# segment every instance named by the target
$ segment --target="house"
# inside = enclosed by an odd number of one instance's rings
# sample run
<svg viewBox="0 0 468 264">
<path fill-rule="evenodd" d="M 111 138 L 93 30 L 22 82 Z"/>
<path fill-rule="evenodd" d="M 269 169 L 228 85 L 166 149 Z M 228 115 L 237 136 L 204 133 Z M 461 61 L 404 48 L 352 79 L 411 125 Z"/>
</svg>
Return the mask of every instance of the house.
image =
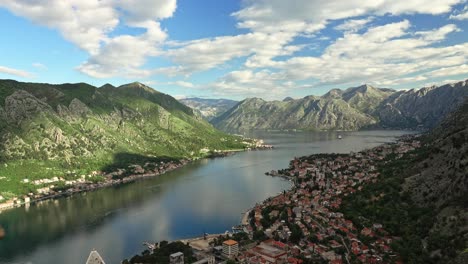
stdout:
<svg viewBox="0 0 468 264">
<path fill-rule="evenodd" d="M 178 253 L 174 253 L 169 256 L 170 264 L 184 264 L 184 254 L 181 252 L 176 252 Z"/>
<path fill-rule="evenodd" d="M 287 252 L 278 248 L 273 244 L 271 240 L 268 240 L 249 250 L 248 252 L 261 258 L 270 263 L 277 263 L 279 264 L 286 263 L 287 259 Z"/>
<path fill-rule="evenodd" d="M 363 228 L 361 232 L 362 235 L 367 236 L 373 236 L 373 234 L 372 230 L 366 227 L 367 228 Z"/>
</svg>

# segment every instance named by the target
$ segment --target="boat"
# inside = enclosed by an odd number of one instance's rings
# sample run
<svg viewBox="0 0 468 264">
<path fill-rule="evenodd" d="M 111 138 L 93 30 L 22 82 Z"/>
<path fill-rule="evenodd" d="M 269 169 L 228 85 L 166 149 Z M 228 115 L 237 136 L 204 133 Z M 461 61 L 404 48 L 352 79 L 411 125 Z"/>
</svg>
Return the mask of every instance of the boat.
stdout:
<svg viewBox="0 0 468 264">
<path fill-rule="evenodd" d="M 338 139 L 342 139 L 342 136 L 340 135 L 338 135 Z"/>
</svg>

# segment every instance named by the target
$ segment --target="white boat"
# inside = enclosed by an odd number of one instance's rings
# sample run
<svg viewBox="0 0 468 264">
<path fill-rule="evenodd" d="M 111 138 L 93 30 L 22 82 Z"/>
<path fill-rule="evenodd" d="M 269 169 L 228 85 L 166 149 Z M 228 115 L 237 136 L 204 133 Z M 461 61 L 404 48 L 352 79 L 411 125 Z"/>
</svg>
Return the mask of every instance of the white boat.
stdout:
<svg viewBox="0 0 468 264">
<path fill-rule="evenodd" d="M 342 136 L 340 135 L 338 135 L 338 139 L 342 139 Z"/>
</svg>

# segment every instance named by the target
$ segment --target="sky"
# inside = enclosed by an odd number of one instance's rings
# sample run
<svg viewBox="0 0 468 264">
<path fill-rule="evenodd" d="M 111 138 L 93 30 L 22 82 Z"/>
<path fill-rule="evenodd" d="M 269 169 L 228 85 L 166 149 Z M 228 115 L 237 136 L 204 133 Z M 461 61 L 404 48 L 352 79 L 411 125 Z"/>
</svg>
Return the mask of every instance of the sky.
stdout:
<svg viewBox="0 0 468 264">
<path fill-rule="evenodd" d="M 468 0 L 462 0 L 204 0 L 0 0 L 0 79 L 12 79 L 29 82 L 64 83 L 84 82 L 97 86 L 110 83 L 116 86 L 136 81 L 146 84 L 159 91 L 178 97 L 228 98 L 240 100 L 249 97 L 259 97 L 272 100 L 288 96 L 299 98 L 308 95 L 320 95 L 333 88 L 348 88 L 366 83 L 374 86 L 398 89 L 418 88 L 468 79 Z"/>
</svg>

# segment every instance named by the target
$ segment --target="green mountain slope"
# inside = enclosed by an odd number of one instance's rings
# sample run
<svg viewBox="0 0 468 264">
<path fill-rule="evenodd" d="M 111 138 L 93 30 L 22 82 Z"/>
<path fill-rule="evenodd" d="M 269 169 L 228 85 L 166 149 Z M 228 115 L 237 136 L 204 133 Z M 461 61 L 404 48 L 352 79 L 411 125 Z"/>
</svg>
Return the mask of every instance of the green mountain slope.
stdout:
<svg viewBox="0 0 468 264">
<path fill-rule="evenodd" d="M 423 146 L 415 151 L 407 154 L 400 159 L 389 158 L 380 164 L 381 180 L 364 188 L 363 190 L 343 199 L 343 212 L 355 222 L 360 223 L 367 221 L 383 224 L 390 233 L 400 239 L 395 240 L 392 247 L 402 255 L 404 263 L 463 263 L 468 247 L 468 177 L 468 99 L 455 111 L 451 113 L 434 129 L 422 137 Z"/>
<path fill-rule="evenodd" d="M 436 124 L 448 113 L 458 106 L 468 94 L 468 82 L 463 81 L 457 83 L 444 85 L 439 87 L 424 88 L 419 90 L 398 91 L 364 85 L 344 90 L 334 89 L 320 97 L 316 96 L 309 96 L 295 100 L 291 99 L 280 101 L 266 101 L 256 98 L 246 99 L 218 117 L 210 121 L 216 127 L 226 131 L 237 130 L 266 129 L 306 129 L 329 130 L 355 130 L 366 127 L 402 129 L 431 128 Z"/>
<path fill-rule="evenodd" d="M 5 192 L 25 193 L 31 190 L 31 184 L 19 184 L 24 179 L 32 180 L 66 175 L 70 170 L 77 174 L 83 174 L 102 169 L 110 165 L 128 162 L 120 159 L 127 154 L 137 154 L 141 157 L 180 158 L 190 158 L 205 155 L 200 149 L 238 149 L 244 147 L 240 139 L 220 132 L 207 122 L 194 115 L 191 109 L 170 96 L 156 91 L 149 87 L 139 83 L 134 83 L 117 87 L 108 85 L 98 88 L 83 83 L 55 85 L 17 82 L 9 80 L 1 80 L 0 88 L 0 193 Z M 7 197 L 12 194 L 3 194 Z"/>
</svg>

